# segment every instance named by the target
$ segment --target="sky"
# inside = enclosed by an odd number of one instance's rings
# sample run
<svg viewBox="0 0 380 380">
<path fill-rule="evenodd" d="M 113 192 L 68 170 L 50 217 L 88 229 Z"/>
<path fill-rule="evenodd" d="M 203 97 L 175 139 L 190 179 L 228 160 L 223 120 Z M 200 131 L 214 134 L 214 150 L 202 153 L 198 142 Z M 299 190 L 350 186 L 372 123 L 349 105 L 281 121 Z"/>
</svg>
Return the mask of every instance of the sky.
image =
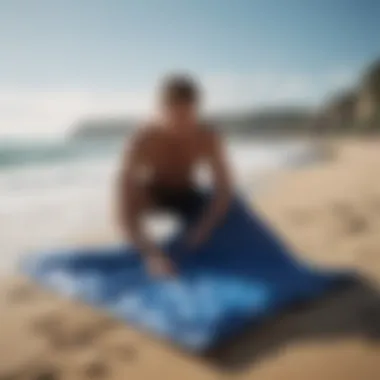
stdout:
<svg viewBox="0 0 380 380">
<path fill-rule="evenodd" d="M 189 72 L 197 77 L 205 91 L 205 110 L 213 111 L 234 110 L 276 105 L 300 104 L 319 106 L 331 93 L 355 86 L 364 68 L 380 55 L 380 35 L 378 27 L 380 16 L 380 1 L 375 0 L 0 0 L 0 136 L 52 136 L 64 133 L 80 119 L 102 115 L 116 114 L 131 115 L 149 114 L 154 107 L 155 88 L 162 75 L 172 71 Z"/>
</svg>

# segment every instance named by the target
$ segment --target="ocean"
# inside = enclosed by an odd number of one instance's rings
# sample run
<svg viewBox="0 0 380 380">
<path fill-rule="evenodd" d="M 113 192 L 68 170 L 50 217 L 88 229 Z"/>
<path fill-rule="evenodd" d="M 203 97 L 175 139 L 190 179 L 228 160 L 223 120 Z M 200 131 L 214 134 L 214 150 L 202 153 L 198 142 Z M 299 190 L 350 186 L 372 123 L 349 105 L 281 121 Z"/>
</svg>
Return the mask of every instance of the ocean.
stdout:
<svg viewBox="0 0 380 380">
<path fill-rule="evenodd" d="M 119 239 L 114 221 L 114 186 L 120 161 L 121 151 L 124 143 L 118 140 L 109 141 L 6 141 L 0 144 L 0 243 L 1 247 L 0 266 L 0 275 L 14 270 L 20 257 L 37 251 L 114 241 Z M 248 138 L 247 140 L 230 140 L 227 144 L 227 150 L 237 185 L 242 192 L 250 193 L 254 185 L 261 183 L 269 171 L 307 160 L 314 154 L 313 147 L 303 141 L 256 141 Z M 151 220 L 152 229 L 169 224 L 164 218 Z"/>
</svg>

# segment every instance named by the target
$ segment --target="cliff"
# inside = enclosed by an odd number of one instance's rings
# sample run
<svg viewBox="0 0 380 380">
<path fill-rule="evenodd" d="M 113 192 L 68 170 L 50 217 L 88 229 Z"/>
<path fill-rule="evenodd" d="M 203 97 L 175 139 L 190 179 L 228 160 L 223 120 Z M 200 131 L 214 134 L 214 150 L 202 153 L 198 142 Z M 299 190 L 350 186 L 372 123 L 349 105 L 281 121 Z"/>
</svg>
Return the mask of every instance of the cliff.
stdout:
<svg viewBox="0 0 380 380">
<path fill-rule="evenodd" d="M 348 129 L 355 132 L 374 131 L 380 131 L 380 59 L 371 65 L 365 70 L 356 87 L 344 93 L 338 94 L 325 104 L 322 113 L 328 124 L 326 128 L 332 131 L 344 131 Z"/>
</svg>

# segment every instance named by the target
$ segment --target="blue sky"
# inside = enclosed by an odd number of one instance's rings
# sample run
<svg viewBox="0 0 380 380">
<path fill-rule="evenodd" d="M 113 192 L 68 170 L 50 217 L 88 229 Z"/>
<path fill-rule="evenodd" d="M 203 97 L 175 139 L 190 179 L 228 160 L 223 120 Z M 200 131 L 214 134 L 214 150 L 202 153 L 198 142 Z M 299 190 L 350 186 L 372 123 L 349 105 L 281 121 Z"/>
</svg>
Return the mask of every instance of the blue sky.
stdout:
<svg viewBox="0 0 380 380">
<path fill-rule="evenodd" d="M 0 133 L 56 133 L 64 130 L 80 117 L 96 114 L 148 112 L 152 107 L 152 94 L 158 78 L 169 70 L 185 70 L 195 73 L 204 85 L 207 95 L 206 109 L 259 107 L 263 105 L 293 103 L 318 104 L 333 90 L 347 87 L 355 83 L 361 70 L 380 54 L 380 36 L 378 24 L 380 17 L 380 1 L 374 0 L 131 0 L 0 0 Z"/>
</svg>

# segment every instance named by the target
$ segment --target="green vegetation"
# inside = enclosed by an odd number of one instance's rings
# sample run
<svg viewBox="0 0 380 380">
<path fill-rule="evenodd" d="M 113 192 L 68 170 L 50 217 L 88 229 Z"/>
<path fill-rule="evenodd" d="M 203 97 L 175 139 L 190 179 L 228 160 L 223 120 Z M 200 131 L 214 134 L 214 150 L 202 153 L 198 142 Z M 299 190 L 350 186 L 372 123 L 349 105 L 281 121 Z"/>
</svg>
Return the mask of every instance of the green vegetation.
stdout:
<svg viewBox="0 0 380 380">
<path fill-rule="evenodd" d="M 365 71 L 357 87 L 346 93 L 338 95 L 331 101 L 327 105 L 324 112 L 328 121 L 328 125 L 327 129 L 332 132 L 337 131 L 357 133 L 380 132 L 380 59 L 368 67 Z"/>
</svg>

